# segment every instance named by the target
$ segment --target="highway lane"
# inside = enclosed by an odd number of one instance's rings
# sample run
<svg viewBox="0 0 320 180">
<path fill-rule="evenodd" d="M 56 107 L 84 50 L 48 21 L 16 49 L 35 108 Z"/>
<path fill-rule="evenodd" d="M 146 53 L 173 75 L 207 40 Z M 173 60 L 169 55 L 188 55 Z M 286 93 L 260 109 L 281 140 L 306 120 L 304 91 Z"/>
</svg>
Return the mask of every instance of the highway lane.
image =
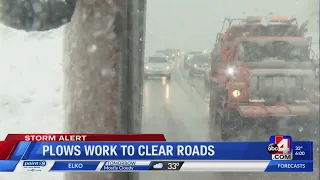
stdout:
<svg viewBox="0 0 320 180">
<path fill-rule="evenodd" d="M 187 71 L 180 65 L 182 61 L 177 61 L 173 66 L 172 78 L 170 82 L 163 78 L 158 78 L 145 80 L 144 85 L 144 98 L 143 121 L 143 133 L 164 133 L 168 141 L 209 141 L 212 139 L 216 141 L 220 141 L 218 127 L 213 129 L 218 132 L 210 138 L 210 129 L 208 119 L 208 92 L 204 89 L 203 76 L 189 77 Z M 247 173 L 243 172 L 239 173 L 197 172 L 192 172 L 184 173 L 180 172 L 170 173 L 165 172 L 161 173 L 140 173 L 141 180 L 155 179 L 159 180 L 184 179 L 195 179 L 202 180 L 213 179 L 222 180 L 237 179 L 242 180 L 273 179 L 299 180 L 303 179 L 314 180 L 318 179 L 318 171 L 314 173 L 286 173 L 282 174 L 276 173 Z M 269 138 L 270 134 L 264 133 L 262 129 L 257 128 L 249 131 L 245 130 L 239 133 L 239 137 L 233 140 L 246 140 L 248 137 L 252 140 L 265 140 Z M 319 140 L 317 132 L 311 132 L 305 139 L 310 139 Z M 316 164 L 318 168 L 319 156 L 315 156 Z M 314 153 L 318 154 L 316 147 Z"/>
<path fill-rule="evenodd" d="M 142 129 L 144 133 L 163 133 L 168 141 L 209 141 L 208 112 L 208 106 L 201 96 L 194 92 L 177 71 L 177 64 L 173 64 L 172 78 L 170 82 L 163 78 L 148 79 L 144 81 L 144 97 L 143 120 Z M 148 180 L 152 179 L 157 180 L 196 180 L 221 179 L 220 173 L 204 172 L 179 172 L 169 173 L 165 172 L 159 173 L 150 172 L 146 173 L 140 173 L 141 180 Z"/>
</svg>

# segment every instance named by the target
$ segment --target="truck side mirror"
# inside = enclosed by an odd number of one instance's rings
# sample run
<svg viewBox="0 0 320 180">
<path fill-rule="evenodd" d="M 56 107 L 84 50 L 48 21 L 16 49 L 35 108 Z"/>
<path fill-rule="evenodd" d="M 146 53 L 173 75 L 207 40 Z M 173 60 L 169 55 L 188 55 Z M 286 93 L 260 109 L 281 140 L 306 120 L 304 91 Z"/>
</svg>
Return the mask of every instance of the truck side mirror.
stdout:
<svg viewBox="0 0 320 180">
<path fill-rule="evenodd" d="M 306 35 L 306 38 L 309 42 L 310 44 L 312 41 L 312 36 L 308 35 L 307 37 Z"/>
<path fill-rule="evenodd" d="M 300 36 L 304 36 L 308 31 L 308 29 L 306 28 L 308 24 L 308 21 L 304 21 L 306 22 L 303 22 L 299 29 L 299 34 Z"/>
</svg>

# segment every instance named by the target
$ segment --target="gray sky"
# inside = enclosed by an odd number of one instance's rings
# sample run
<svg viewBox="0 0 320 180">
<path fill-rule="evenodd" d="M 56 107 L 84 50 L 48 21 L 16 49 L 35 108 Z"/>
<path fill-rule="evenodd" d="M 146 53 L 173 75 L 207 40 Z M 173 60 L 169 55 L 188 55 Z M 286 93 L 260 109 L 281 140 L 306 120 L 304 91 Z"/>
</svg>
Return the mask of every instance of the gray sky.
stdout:
<svg viewBox="0 0 320 180">
<path fill-rule="evenodd" d="M 147 0 L 147 22 L 146 45 L 146 50 L 147 54 L 153 53 L 156 49 L 167 48 L 179 48 L 183 50 L 200 49 L 211 48 L 215 39 L 216 33 L 220 31 L 224 17 L 242 17 L 250 15 L 266 15 L 270 12 L 272 12 L 276 15 L 295 15 L 300 22 L 307 20 L 309 14 L 307 2 L 312 0 L 228 0 Z"/>
</svg>

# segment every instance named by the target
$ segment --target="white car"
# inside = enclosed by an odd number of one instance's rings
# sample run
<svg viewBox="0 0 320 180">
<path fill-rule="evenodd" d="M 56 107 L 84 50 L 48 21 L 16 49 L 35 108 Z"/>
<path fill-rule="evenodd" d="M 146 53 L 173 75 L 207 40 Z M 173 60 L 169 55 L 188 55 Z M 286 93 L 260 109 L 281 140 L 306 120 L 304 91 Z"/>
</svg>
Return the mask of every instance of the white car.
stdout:
<svg viewBox="0 0 320 180">
<path fill-rule="evenodd" d="M 148 78 L 149 77 L 166 77 L 169 81 L 171 78 L 171 71 L 170 64 L 166 55 L 158 53 L 152 56 L 150 56 L 145 64 L 144 71 L 144 76 L 147 80 Z"/>
</svg>

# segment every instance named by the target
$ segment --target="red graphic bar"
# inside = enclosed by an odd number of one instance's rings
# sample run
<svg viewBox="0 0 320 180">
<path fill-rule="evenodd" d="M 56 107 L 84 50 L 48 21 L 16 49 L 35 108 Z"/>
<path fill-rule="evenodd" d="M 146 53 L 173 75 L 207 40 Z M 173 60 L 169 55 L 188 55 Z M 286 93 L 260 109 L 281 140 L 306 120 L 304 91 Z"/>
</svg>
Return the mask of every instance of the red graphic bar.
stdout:
<svg viewBox="0 0 320 180">
<path fill-rule="evenodd" d="M 11 156 L 14 152 L 15 149 L 17 145 L 17 142 L 11 141 L 0 141 L 0 160 L 9 160 Z"/>
<path fill-rule="evenodd" d="M 135 141 L 137 142 L 142 141 L 146 142 L 147 141 L 156 141 L 160 142 L 162 141 L 166 141 L 166 140 L 163 134 L 8 134 L 5 140 L 6 141 L 112 141 L 110 142 L 120 141 L 124 142 Z"/>
</svg>

